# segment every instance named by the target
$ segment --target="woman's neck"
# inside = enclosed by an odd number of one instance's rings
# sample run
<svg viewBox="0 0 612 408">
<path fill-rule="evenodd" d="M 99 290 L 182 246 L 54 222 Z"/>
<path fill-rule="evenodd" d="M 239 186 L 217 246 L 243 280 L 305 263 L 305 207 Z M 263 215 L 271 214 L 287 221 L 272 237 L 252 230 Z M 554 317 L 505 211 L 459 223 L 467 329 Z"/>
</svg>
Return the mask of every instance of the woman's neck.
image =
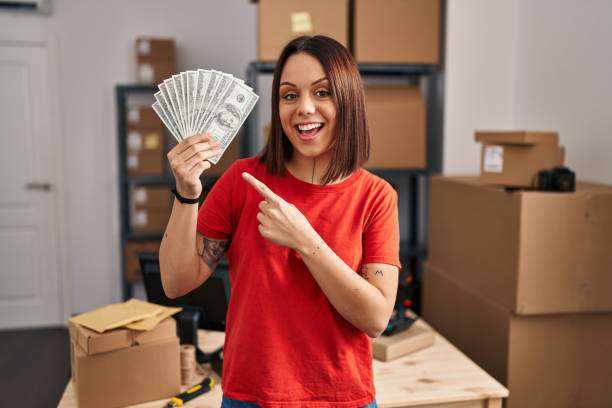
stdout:
<svg viewBox="0 0 612 408">
<path fill-rule="evenodd" d="M 321 181 L 328 167 L 324 165 L 322 158 L 318 157 L 313 158 L 303 157 L 298 157 L 294 156 L 291 161 L 287 162 L 286 165 L 287 170 L 295 177 L 300 180 L 308 183 L 320 185 Z"/>
<path fill-rule="evenodd" d="M 318 185 L 322 185 L 322 180 L 326 173 L 331 162 L 329 158 L 322 156 L 312 158 L 302 156 L 294 155 L 291 161 L 286 163 L 286 167 L 291 174 L 298 179 L 305 182 Z M 330 184 L 335 184 L 340 182 L 346 178 L 342 178 L 331 182 Z"/>
</svg>

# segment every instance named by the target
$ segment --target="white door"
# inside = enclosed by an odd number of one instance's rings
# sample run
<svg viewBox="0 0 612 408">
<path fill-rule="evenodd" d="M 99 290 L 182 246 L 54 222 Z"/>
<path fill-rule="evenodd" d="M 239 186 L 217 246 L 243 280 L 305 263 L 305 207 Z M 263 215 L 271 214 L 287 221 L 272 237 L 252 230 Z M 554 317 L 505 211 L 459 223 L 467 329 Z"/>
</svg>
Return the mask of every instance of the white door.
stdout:
<svg viewBox="0 0 612 408">
<path fill-rule="evenodd" d="M 44 43 L 13 43 L 0 41 L 0 328 L 10 328 L 54 325 L 62 322 L 61 277 L 59 271 L 59 256 L 57 208 L 57 176 L 53 142 L 54 132 L 51 104 L 48 49 Z"/>
</svg>

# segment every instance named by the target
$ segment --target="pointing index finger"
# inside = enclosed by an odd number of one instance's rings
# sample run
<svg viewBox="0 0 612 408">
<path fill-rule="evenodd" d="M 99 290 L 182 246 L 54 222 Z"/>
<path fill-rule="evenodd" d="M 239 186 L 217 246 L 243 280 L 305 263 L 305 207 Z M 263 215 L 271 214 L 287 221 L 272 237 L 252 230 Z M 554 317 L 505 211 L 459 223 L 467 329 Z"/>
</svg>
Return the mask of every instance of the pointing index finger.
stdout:
<svg viewBox="0 0 612 408">
<path fill-rule="evenodd" d="M 282 198 L 277 195 L 271 190 L 263 183 L 253 176 L 246 172 L 242 173 L 243 178 L 261 194 L 268 201 L 276 203 L 282 201 Z"/>
</svg>

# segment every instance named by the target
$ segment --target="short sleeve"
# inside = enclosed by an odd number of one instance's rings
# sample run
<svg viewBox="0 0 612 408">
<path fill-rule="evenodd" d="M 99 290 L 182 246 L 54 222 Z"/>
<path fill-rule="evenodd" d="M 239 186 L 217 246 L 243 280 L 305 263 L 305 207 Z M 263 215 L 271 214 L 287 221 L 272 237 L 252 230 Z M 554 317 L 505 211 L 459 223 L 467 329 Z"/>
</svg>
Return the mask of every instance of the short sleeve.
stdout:
<svg viewBox="0 0 612 408">
<path fill-rule="evenodd" d="M 236 164 L 233 164 L 217 181 L 206 197 L 202 205 L 199 210 L 197 222 L 197 231 L 208 238 L 217 239 L 230 239 L 232 231 L 232 204 L 234 192 L 235 178 L 237 173 Z"/>
<path fill-rule="evenodd" d="M 370 215 L 367 219 L 364 227 L 363 238 L 363 257 L 362 264 L 373 263 L 382 263 L 394 265 L 401 269 L 401 264 L 399 258 L 399 244 L 400 238 L 398 212 L 398 199 L 397 192 L 388 184 L 377 192 L 377 197 L 373 200 Z"/>
</svg>

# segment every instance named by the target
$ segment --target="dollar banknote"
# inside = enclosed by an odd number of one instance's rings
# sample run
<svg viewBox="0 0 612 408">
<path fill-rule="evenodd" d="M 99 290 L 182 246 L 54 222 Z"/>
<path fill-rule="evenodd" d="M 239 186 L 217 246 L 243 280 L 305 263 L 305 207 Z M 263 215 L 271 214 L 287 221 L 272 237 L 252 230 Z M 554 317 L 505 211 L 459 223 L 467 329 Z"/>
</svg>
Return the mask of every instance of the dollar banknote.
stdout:
<svg viewBox="0 0 612 408">
<path fill-rule="evenodd" d="M 211 134 L 212 138 L 220 142 L 221 154 L 208 160 L 215 165 L 231 143 L 258 100 L 258 96 L 244 81 L 229 74 L 215 70 L 198 69 L 182 72 L 167 79 L 158 85 L 159 91 L 154 95 L 155 99 L 152 107 L 174 138 L 179 142 L 191 136 L 206 132 Z"/>
</svg>

